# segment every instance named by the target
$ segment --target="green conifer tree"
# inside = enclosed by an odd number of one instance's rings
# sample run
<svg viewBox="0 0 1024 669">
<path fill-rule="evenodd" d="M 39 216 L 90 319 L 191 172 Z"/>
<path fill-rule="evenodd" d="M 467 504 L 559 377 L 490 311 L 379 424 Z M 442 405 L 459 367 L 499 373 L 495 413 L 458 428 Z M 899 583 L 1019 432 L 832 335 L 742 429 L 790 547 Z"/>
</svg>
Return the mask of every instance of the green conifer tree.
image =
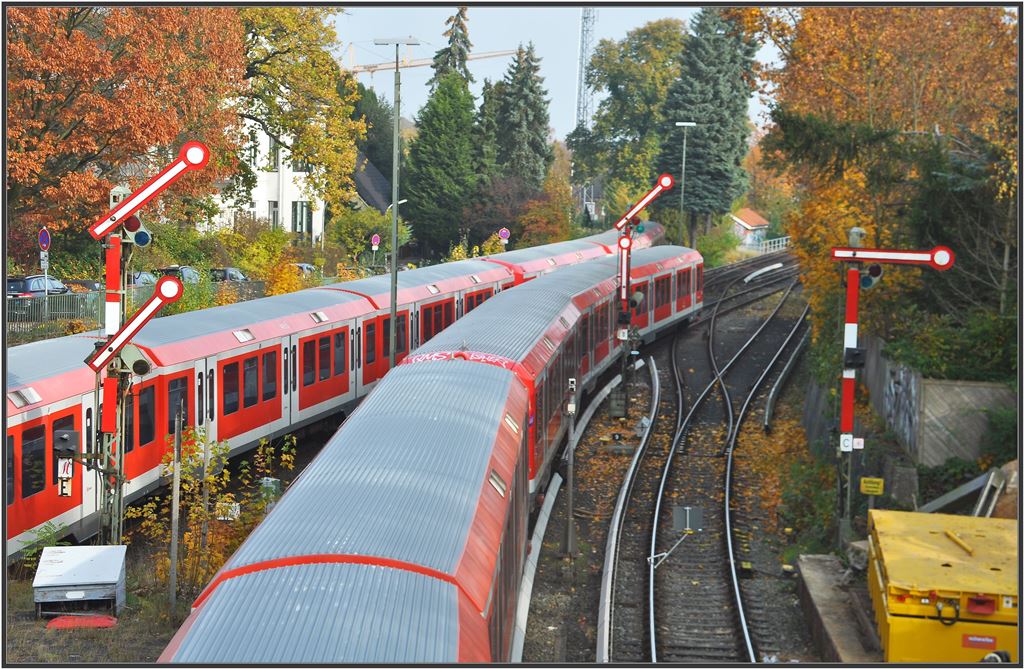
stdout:
<svg viewBox="0 0 1024 669">
<path fill-rule="evenodd" d="M 747 151 L 749 84 L 755 46 L 744 38 L 717 8 L 705 8 L 698 14 L 693 25 L 694 33 L 688 40 L 681 58 L 681 73 L 670 89 L 664 107 L 666 122 L 674 123 L 662 142 L 658 165 L 659 171 L 676 175 L 679 182 L 683 142 L 683 129 L 675 126 L 674 121 L 692 121 L 698 125 L 688 129 L 685 184 L 685 209 L 689 219 L 689 244 L 695 245 L 696 223 L 694 215 L 702 216 L 708 226 L 715 215 L 728 212 L 734 199 L 746 189 L 746 175 L 741 163 Z M 659 207 L 678 207 L 678 198 L 662 198 Z"/>
<path fill-rule="evenodd" d="M 480 176 L 481 186 L 487 187 L 497 172 L 498 166 L 498 116 L 501 97 L 505 87 L 503 81 L 493 85 L 489 80 L 485 78 L 482 91 L 481 103 L 476 118 L 474 129 L 474 153 L 477 171 Z"/>
<path fill-rule="evenodd" d="M 466 81 L 457 73 L 451 72 L 440 79 L 435 90 L 417 118 L 418 135 L 410 147 L 402 195 L 409 200 L 403 211 L 412 225 L 415 238 L 424 244 L 429 255 L 445 252 L 460 236 L 461 212 L 474 191 L 477 180 L 473 152 L 474 102 Z"/>
<path fill-rule="evenodd" d="M 448 46 L 437 51 L 434 57 L 433 67 L 434 73 L 428 84 L 433 91 L 442 77 L 451 72 L 456 72 L 469 83 L 475 82 L 467 67 L 467 57 L 473 45 L 469 40 L 467 22 L 467 6 L 460 6 L 456 14 L 446 19 L 446 25 L 451 26 L 442 34 L 449 39 Z"/>
<path fill-rule="evenodd" d="M 498 112 L 498 163 L 503 167 L 506 174 L 523 180 L 526 185 L 535 190 L 540 189 L 553 156 L 548 140 L 549 124 L 548 101 L 539 70 L 540 59 L 536 57 L 532 42 L 527 48 L 519 47 L 515 58 L 504 78 L 505 89 Z"/>
<path fill-rule="evenodd" d="M 365 139 L 357 140 L 357 146 L 377 169 L 390 180 L 392 168 L 393 136 L 393 107 L 388 101 L 378 96 L 374 90 L 358 83 L 358 99 L 355 104 L 352 118 L 357 119 L 364 118 L 367 126 Z"/>
</svg>

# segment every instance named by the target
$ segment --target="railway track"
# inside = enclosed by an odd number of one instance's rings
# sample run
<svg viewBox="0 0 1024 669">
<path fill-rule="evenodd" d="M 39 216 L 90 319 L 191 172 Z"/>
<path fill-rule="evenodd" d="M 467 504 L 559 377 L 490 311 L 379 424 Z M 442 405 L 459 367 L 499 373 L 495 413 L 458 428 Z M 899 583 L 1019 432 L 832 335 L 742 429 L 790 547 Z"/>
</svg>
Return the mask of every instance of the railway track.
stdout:
<svg viewBox="0 0 1024 669">
<path fill-rule="evenodd" d="M 756 602 L 745 603 L 737 567 L 743 562 L 733 539 L 735 509 L 731 510 L 732 454 L 743 417 L 783 351 L 792 346 L 807 310 L 796 318 L 779 316 L 796 290 L 795 270 L 783 267 L 744 290 L 732 290 L 742 277 L 781 258 L 765 259 L 707 277 L 708 293 L 719 293 L 705 299 L 707 317 L 672 336 L 665 363 L 658 366 L 660 394 L 651 438 L 637 451 L 622 487 L 609 529 L 598 628 L 597 661 L 634 662 L 648 661 L 713 662 L 757 661 L 759 648 L 771 649 L 771 640 L 764 611 Z M 741 335 L 747 328 L 725 327 L 717 334 L 718 319 L 784 290 L 782 298 L 749 338 Z M 693 356 L 703 324 L 709 325 L 704 366 Z M 734 410 L 733 395 L 743 400 L 738 410 Z M 749 533 L 754 525 L 745 522 L 741 531 Z M 732 369 L 741 358 L 751 363 Z M 717 387 L 721 401 L 712 401 Z"/>
</svg>

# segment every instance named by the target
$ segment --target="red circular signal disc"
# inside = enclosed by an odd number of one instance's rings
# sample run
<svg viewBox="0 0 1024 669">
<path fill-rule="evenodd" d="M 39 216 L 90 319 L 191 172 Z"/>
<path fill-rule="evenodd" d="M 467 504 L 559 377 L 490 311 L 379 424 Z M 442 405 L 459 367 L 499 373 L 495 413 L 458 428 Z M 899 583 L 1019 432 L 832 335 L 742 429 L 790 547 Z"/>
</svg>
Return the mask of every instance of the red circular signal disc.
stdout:
<svg viewBox="0 0 1024 669">
<path fill-rule="evenodd" d="M 141 220 L 137 216 L 133 215 L 125 219 L 122 224 L 127 232 L 135 232 L 139 230 L 141 226 Z"/>
</svg>

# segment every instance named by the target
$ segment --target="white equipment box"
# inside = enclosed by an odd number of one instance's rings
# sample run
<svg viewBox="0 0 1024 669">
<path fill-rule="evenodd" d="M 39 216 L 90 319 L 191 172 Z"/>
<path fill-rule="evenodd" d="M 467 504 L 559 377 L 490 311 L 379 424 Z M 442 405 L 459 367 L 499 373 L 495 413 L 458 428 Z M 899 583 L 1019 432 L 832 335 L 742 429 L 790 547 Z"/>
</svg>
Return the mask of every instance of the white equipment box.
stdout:
<svg viewBox="0 0 1024 669">
<path fill-rule="evenodd" d="M 59 546 L 43 548 L 33 583 L 37 617 L 44 615 L 58 615 L 69 612 L 69 604 L 80 604 L 79 608 L 88 608 L 90 603 L 107 601 L 114 615 L 118 615 L 124 605 L 126 596 L 125 573 L 126 546 Z"/>
</svg>

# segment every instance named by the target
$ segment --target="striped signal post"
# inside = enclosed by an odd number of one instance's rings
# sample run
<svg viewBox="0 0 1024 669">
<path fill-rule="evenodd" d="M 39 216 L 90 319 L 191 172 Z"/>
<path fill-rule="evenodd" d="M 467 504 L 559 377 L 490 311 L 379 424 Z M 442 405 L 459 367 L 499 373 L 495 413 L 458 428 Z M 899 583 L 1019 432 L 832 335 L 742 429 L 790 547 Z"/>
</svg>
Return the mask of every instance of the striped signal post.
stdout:
<svg viewBox="0 0 1024 669">
<path fill-rule="evenodd" d="M 856 369 L 863 366 L 864 351 L 858 347 L 858 313 L 861 276 L 860 263 L 925 265 L 943 272 L 951 268 L 956 260 L 952 250 L 944 246 L 937 246 L 928 250 L 869 249 L 852 247 L 832 247 L 831 260 L 849 263 L 846 273 L 846 295 L 844 337 L 844 367 L 842 376 L 839 451 L 848 454 L 844 521 L 849 524 L 851 516 L 852 451 L 864 448 L 863 439 L 854 438 L 854 412 L 856 388 Z M 856 243 L 854 231 L 864 234 L 857 227 L 851 230 L 851 241 Z"/>
<path fill-rule="evenodd" d="M 616 332 L 616 339 L 622 344 L 622 360 L 621 377 L 623 381 L 611 395 L 612 416 L 626 416 L 628 412 L 628 396 L 625 382 L 630 348 L 628 344 L 631 321 L 630 296 L 630 273 L 633 220 L 642 210 L 663 192 L 672 188 L 674 181 L 673 177 L 667 173 L 659 176 L 654 187 L 634 205 L 616 222 L 614 227 L 621 232 L 617 244 L 619 251 L 619 284 L 620 310 Z"/>
<path fill-rule="evenodd" d="M 124 440 L 127 418 L 124 410 L 133 372 L 122 357 L 121 351 L 131 339 L 164 305 L 179 300 L 184 290 L 177 278 L 163 277 L 158 281 L 152 297 L 123 325 L 126 306 L 124 300 L 127 283 L 127 267 L 122 249 L 126 245 L 147 246 L 151 238 L 134 214 L 186 173 L 203 167 L 209 162 L 210 150 L 202 142 L 191 141 L 182 145 L 177 158 L 133 193 L 120 186 L 111 193 L 110 210 L 88 228 L 94 239 L 105 241 L 105 287 L 104 332 L 108 340 L 98 343 L 95 351 L 84 361 L 97 374 L 94 415 L 100 416 L 97 440 L 100 452 L 81 459 L 84 465 L 99 472 L 103 485 L 103 499 L 101 507 L 101 541 L 115 545 L 120 544 L 123 518 Z"/>
</svg>

